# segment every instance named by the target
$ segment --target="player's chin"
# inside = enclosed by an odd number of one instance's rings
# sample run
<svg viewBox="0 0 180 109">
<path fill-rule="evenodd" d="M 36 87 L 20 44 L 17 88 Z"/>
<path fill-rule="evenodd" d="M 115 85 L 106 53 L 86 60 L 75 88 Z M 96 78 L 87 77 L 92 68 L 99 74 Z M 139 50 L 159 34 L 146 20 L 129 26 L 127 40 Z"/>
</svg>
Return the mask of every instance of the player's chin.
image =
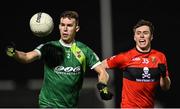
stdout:
<svg viewBox="0 0 180 109">
<path fill-rule="evenodd" d="M 138 47 L 142 49 L 142 50 L 147 48 L 148 45 L 146 44 L 138 44 Z"/>
<path fill-rule="evenodd" d="M 67 37 L 62 37 L 60 38 L 64 41 L 68 41 L 69 38 Z"/>
<path fill-rule="evenodd" d="M 68 37 L 61 37 L 61 38 L 64 42 L 69 43 L 70 42 L 70 38 Z"/>
</svg>

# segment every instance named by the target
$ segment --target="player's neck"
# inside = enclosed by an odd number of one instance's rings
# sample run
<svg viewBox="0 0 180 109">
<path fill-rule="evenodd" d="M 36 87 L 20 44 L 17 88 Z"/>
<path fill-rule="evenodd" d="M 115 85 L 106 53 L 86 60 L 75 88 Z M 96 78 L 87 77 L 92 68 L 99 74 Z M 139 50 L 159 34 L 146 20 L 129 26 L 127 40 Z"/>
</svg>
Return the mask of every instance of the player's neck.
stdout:
<svg viewBox="0 0 180 109">
<path fill-rule="evenodd" d="M 68 43 L 64 42 L 61 38 L 59 41 L 63 46 L 67 47 L 71 47 L 72 45 L 75 41 L 74 39 L 72 42 Z"/>
<path fill-rule="evenodd" d="M 152 47 L 143 48 L 139 48 L 141 47 L 136 46 L 136 48 L 139 52 L 144 53 L 150 52 L 151 48 Z"/>
</svg>

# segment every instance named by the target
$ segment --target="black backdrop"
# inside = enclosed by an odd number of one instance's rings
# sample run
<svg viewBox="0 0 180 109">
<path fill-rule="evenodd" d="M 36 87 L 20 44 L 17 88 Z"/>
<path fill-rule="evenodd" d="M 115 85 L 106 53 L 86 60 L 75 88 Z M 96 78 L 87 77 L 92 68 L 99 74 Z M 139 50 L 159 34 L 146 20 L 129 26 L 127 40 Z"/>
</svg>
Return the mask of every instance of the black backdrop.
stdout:
<svg viewBox="0 0 180 109">
<path fill-rule="evenodd" d="M 77 1 L 67 0 L 59 0 L 45 1 L 41 0 L 11 1 L 6 0 L 0 4 L 1 22 L 1 31 L 0 42 L 1 46 L 0 59 L 0 69 L 1 67 L 0 76 L 0 80 L 14 80 L 18 87 L 16 91 L 11 92 L 5 91 L 1 91 L 0 97 L 4 98 L 0 102 L 0 107 L 35 107 L 38 105 L 32 101 L 36 101 L 38 93 L 37 91 L 33 92 L 30 96 L 26 96 L 29 92 L 25 92 L 26 98 L 24 97 L 22 89 L 26 88 L 26 82 L 28 79 L 41 78 L 43 77 L 42 65 L 42 61 L 37 61 L 27 65 L 21 64 L 5 56 L 4 51 L 5 46 L 8 42 L 13 41 L 16 45 L 19 50 L 27 51 L 32 50 L 41 43 L 51 40 L 55 40 L 59 38 L 58 26 L 60 13 L 66 10 L 75 10 L 79 12 L 80 16 L 80 31 L 77 38 L 88 45 L 101 57 L 101 48 L 100 9 L 100 5 L 99 0 L 81 0 Z M 127 50 L 133 47 L 134 45 L 132 34 L 132 26 L 140 19 L 146 19 L 152 21 L 155 27 L 154 39 L 152 44 L 153 48 L 163 51 L 167 55 L 167 59 L 170 73 L 172 80 L 172 87 L 169 92 L 165 92 L 159 91 L 157 95 L 157 99 L 163 103 L 165 107 L 179 107 L 180 105 L 178 99 L 180 97 L 178 84 L 180 81 L 178 78 L 179 74 L 178 69 L 179 54 L 178 50 L 178 46 L 179 40 L 178 41 L 179 25 L 180 24 L 179 17 L 179 7 L 177 2 L 171 1 L 166 1 L 158 2 L 157 0 L 135 1 L 128 0 L 122 1 L 118 1 L 112 0 L 112 18 L 113 46 L 113 50 L 114 54 L 118 53 L 122 51 Z M 49 13 L 53 17 L 55 24 L 55 28 L 49 37 L 44 38 L 40 38 L 33 36 L 29 28 L 29 20 L 31 16 L 35 13 L 41 11 Z M 118 71 L 115 71 L 115 88 L 117 93 L 116 100 L 116 106 L 113 107 L 118 107 L 120 100 L 121 78 L 122 74 Z M 95 73 L 91 73 L 94 71 L 88 71 L 87 77 L 95 77 Z M 18 103 L 17 96 L 18 96 L 21 103 Z M 28 101 L 23 99 L 29 99 Z"/>
</svg>

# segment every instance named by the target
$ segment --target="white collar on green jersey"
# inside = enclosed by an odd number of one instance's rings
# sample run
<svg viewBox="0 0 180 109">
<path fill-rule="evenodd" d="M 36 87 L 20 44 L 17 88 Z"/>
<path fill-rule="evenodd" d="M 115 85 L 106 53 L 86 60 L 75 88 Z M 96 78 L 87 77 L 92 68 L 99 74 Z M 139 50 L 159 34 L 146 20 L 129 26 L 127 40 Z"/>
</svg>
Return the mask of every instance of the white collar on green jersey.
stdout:
<svg viewBox="0 0 180 109">
<path fill-rule="evenodd" d="M 75 40 L 70 43 L 71 44 L 66 44 L 61 38 L 59 41 L 63 46 L 67 47 L 71 47 L 72 45 L 75 41 Z"/>
</svg>

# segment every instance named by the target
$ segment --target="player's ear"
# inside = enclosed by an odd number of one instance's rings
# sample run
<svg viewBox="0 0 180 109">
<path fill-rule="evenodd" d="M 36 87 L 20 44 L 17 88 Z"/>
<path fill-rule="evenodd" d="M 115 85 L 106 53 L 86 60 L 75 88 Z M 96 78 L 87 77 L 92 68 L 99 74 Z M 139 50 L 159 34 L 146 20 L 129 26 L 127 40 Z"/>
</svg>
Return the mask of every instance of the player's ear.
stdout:
<svg viewBox="0 0 180 109">
<path fill-rule="evenodd" d="M 60 28 L 60 23 L 59 25 L 59 30 Z"/>
<path fill-rule="evenodd" d="M 77 25 L 76 28 L 76 32 L 78 32 L 80 28 L 81 27 Z"/>
<path fill-rule="evenodd" d="M 153 39 L 153 35 L 151 35 L 151 42 Z"/>
<path fill-rule="evenodd" d="M 134 40 L 136 43 L 136 38 L 134 34 Z"/>
</svg>

